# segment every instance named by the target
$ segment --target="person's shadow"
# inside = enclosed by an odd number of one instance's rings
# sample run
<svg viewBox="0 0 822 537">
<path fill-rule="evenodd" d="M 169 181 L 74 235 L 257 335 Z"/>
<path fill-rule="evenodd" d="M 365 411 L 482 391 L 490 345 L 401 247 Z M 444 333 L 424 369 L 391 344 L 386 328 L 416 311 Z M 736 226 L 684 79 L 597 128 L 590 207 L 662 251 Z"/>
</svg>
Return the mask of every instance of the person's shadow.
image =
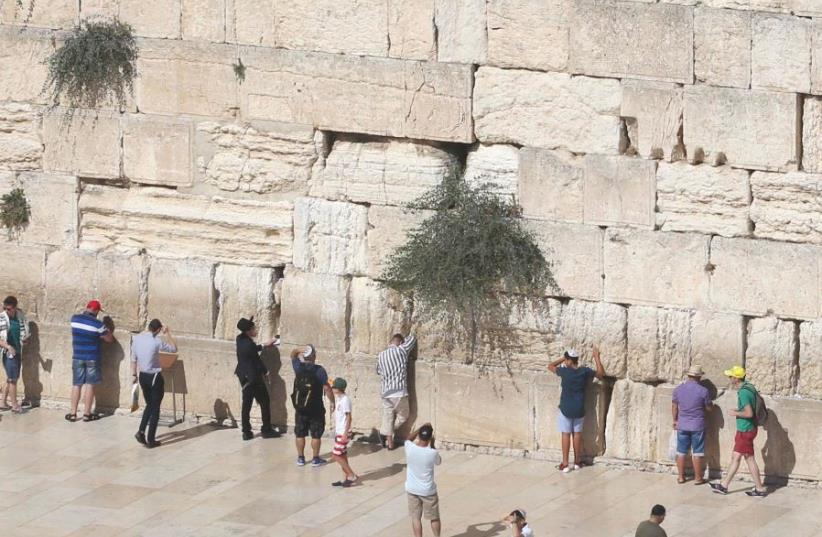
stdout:
<svg viewBox="0 0 822 537">
<path fill-rule="evenodd" d="M 705 412 L 705 460 L 707 468 L 707 479 L 713 479 L 721 478 L 722 468 L 719 432 L 725 425 L 725 419 L 721 408 L 715 404 L 711 410 Z M 708 390 L 711 401 L 715 402 L 718 396 L 718 388 L 710 379 L 702 379 L 699 383 Z"/>
<path fill-rule="evenodd" d="M 282 360 L 279 348 L 275 347 L 265 347 L 261 353 L 261 358 L 268 369 L 269 373 L 268 387 L 270 403 L 271 424 L 279 431 L 284 433 L 287 429 L 288 413 L 287 405 L 288 397 L 287 388 L 285 382 L 280 374 L 282 366 Z"/>
<path fill-rule="evenodd" d="M 217 425 L 223 427 L 225 420 L 229 420 L 231 428 L 237 428 L 237 421 L 230 408 L 229 404 L 221 399 L 219 398 L 214 401 L 213 412 Z"/>
<path fill-rule="evenodd" d="M 387 478 L 400 473 L 405 470 L 407 464 L 401 463 L 394 463 L 389 466 L 385 467 L 360 475 L 359 478 L 361 482 L 374 481 Z"/>
<path fill-rule="evenodd" d="M 96 409 L 112 412 L 120 406 L 120 391 L 121 387 L 120 376 L 120 364 L 125 358 L 125 352 L 121 344 L 115 334 L 115 339 L 112 343 L 101 342 L 101 353 L 100 364 L 102 371 L 102 381 L 95 390 L 96 405 Z"/>
<path fill-rule="evenodd" d="M 195 426 L 188 429 L 176 431 L 170 431 L 156 436 L 156 439 L 162 442 L 163 446 L 166 446 L 197 438 L 218 429 L 218 425 L 210 423 L 206 423 Z"/>
<path fill-rule="evenodd" d="M 768 415 L 764 428 L 767 433 L 766 441 L 761 451 L 764 463 L 763 471 L 765 483 L 775 488 L 780 488 L 786 486 L 788 482 L 788 476 L 792 473 L 796 463 L 796 456 L 793 444 L 790 440 L 787 429 L 782 426 L 777 414 L 769 408 Z"/>
<path fill-rule="evenodd" d="M 506 528 L 505 524 L 499 521 L 488 522 L 473 524 L 467 527 L 465 532 L 453 535 L 453 537 L 492 537 L 498 535 L 499 531 L 504 531 Z"/>
<path fill-rule="evenodd" d="M 34 321 L 29 322 L 30 336 L 23 345 L 22 360 L 22 370 L 21 374 L 24 388 L 24 401 L 28 402 L 31 407 L 39 407 L 42 396 L 43 389 L 43 385 L 40 379 L 40 368 L 50 374 L 53 363 L 51 359 L 43 360 L 41 353 L 41 348 L 39 334 L 39 327 Z"/>
</svg>

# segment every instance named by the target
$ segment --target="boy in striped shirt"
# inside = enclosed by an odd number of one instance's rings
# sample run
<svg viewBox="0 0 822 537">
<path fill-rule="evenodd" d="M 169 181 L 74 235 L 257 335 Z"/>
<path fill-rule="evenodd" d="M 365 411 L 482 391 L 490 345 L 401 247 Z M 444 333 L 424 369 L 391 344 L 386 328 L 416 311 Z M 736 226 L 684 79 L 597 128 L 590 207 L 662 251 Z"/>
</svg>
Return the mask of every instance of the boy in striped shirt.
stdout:
<svg viewBox="0 0 822 537">
<path fill-rule="evenodd" d="M 414 336 L 410 335 L 406 337 L 399 333 L 392 336 L 389 347 L 378 354 L 376 370 L 381 379 L 382 423 L 380 433 L 384 440 L 384 446 L 390 450 L 394 450 L 394 432 L 405 423 L 409 416 L 409 407 L 407 383 L 409 355 L 416 345 L 416 340 Z"/>
</svg>

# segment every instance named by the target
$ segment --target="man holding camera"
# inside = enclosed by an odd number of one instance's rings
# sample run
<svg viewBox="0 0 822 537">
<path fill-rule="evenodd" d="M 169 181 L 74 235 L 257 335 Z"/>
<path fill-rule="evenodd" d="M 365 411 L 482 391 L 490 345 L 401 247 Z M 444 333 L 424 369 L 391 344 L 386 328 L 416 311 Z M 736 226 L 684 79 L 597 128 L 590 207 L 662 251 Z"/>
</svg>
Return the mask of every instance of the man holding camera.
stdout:
<svg viewBox="0 0 822 537">
<path fill-rule="evenodd" d="M 422 516 L 430 520 L 432 531 L 436 537 L 440 537 L 441 527 L 438 500 L 437 487 L 434 478 L 434 466 L 441 464 L 441 458 L 434 446 L 433 426 L 427 422 L 411 434 L 404 444 L 407 466 L 406 492 L 413 533 L 415 537 L 422 537 Z"/>
<path fill-rule="evenodd" d="M 114 341 L 114 324 L 110 316 L 105 316 L 102 321 L 97 318 L 102 309 L 101 302 L 95 299 L 88 302 L 83 312 L 72 316 L 71 321 L 73 353 L 72 371 L 73 375 L 73 384 L 71 396 L 71 412 L 65 416 L 66 420 L 73 422 L 77 421 L 77 410 L 81 394 L 81 389 L 85 386 L 84 394 L 85 412 L 82 417 L 84 422 L 97 420 L 101 416 L 92 412 L 95 386 L 102 381 L 100 358 L 101 354 L 100 340 L 110 343 Z"/>
</svg>

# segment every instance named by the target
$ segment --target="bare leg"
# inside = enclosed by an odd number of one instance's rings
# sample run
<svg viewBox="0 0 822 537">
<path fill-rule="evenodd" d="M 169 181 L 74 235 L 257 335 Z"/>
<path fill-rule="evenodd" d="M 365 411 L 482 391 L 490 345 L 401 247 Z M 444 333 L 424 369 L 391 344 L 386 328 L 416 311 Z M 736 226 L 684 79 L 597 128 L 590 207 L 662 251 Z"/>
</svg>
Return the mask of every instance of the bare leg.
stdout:
<svg viewBox="0 0 822 537">
<path fill-rule="evenodd" d="M 740 463 L 742 455 L 739 453 L 734 451 L 732 454 L 732 459 L 725 479 L 720 483 L 727 488 L 738 470 Z"/>
<path fill-rule="evenodd" d="M 696 483 L 702 483 L 704 480 L 704 472 L 703 465 L 704 457 L 697 456 L 693 456 L 692 459 L 694 471 L 694 477 Z M 684 456 L 683 458 L 683 469 L 684 467 Z M 681 475 L 684 475 L 684 472 L 681 472 Z"/>
<path fill-rule="evenodd" d="M 76 416 L 79 403 L 81 392 L 81 386 L 72 386 L 71 399 L 71 414 Z"/>
<path fill-rule="evenodd" d="M 16 383 L 7 383 L 7 393 L 11 401 L 11 405 L 13 409 L 17 410 L 21 409 L 17 399 L 17 388 Z"/>
<path fill-rule="evenodd" d="M 344 473 L 344 477 L 347 479 L 352 478 L 356 480 L 357 476 L 351 468 L 348 459 L 347 455 L 337 456 L 339 455 L 332 455 L 332 458 L 339 464 L 341 468 Z"/>
<path fill-rule="evenodd" d="M 317 438 L 318 439 L 312 438 L 311 440 L 311 444 L 313 455 L 314 459 L 315 458 L 319 457 L 321 445 L 321 439 Z"/>
<path fill-rule="evenodd" d="M 583 455 L 583 437 L 582 433 L 573 433 L 574 459 L 576 464 L 582 461 Z"/>
<path fill-rule="evenodd" d="M 414 537 L 422 537 L 422 526 L 421 519 L 412 516 L 411 520 Z"/>
<path fill-rule="evenodd" d="M 94 385 L 88 385 L 88 383 L 85 387 L 84 400 L 85 410 L 85 414 L 88 415 L 92 414 L 93 407 L 94 401 Z"/>
<path fill-rule="evenodd" d="M 754 481 L 755 486 L 757 491 L 763 491 L 764 489 L 761 477 L 759 468 L 754 455 L 746 455 L 745 460 L 750 473 Z"/>
<path fill-rule="evenodd" d="M 299 457 L 304 457 L 305 446 L 306 442 L 305 438 L 301 438 L 297 437 L 295 441 L 297 452 Z"/>
<path fill-rule="evenodd" d="M 431 526 L 433 533 L 435 537 L 440 537 L 441 531 L 441 522 L 438 518 L 437 520 L 432 520 L 431 522 Z"/>
<path fill-rule="evenodd" d="M 571 433 L 561 433 L 562 462 L 563 465 L 568 465 L 571 440 Z"/>
<path fill-rule="evenodd" d="M 685 467 L 686 457 L 683 455 L 677 455 L 676 459 L 676 463 L 678 472 L 678 478 L 679 482 L 685 481 Z M 696 457 L 693 458 L 696 460 Z"/>
</svg>

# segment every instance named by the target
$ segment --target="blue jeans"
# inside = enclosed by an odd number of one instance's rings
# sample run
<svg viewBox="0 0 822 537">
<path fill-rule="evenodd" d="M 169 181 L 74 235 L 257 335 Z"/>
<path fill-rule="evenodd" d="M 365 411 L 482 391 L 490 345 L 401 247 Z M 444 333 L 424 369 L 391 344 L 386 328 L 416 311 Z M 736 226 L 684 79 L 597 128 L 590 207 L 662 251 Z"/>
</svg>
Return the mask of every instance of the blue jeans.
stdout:
<svg viewBox="0 0 822 537">
<path fill-rule="evenodd" d="M 690 447 L 693 457 L 703 457 L 705 444 L 704 431 L 677 431 L 677 455 L 683 456 L 687 455 Z"/>
<path fill-rule="evenodd" d="M 20 376 L 21 362 L 19 355 L 15 355 L 14 357 L 10 357 L 7 353 L 3 353 L 3 364 L 7 378 L 7 382 L 11 384 L 16 383 Z"/>
<path fill-rule="evenodd" d="M 95 360 L 80 360 L 74 359 L 72 364 L 73 376 L 73 386 L 80 386 L 84 384 L 95 385 L 100 383 L 102 379 L 99 363 Z"/>
</svg>

